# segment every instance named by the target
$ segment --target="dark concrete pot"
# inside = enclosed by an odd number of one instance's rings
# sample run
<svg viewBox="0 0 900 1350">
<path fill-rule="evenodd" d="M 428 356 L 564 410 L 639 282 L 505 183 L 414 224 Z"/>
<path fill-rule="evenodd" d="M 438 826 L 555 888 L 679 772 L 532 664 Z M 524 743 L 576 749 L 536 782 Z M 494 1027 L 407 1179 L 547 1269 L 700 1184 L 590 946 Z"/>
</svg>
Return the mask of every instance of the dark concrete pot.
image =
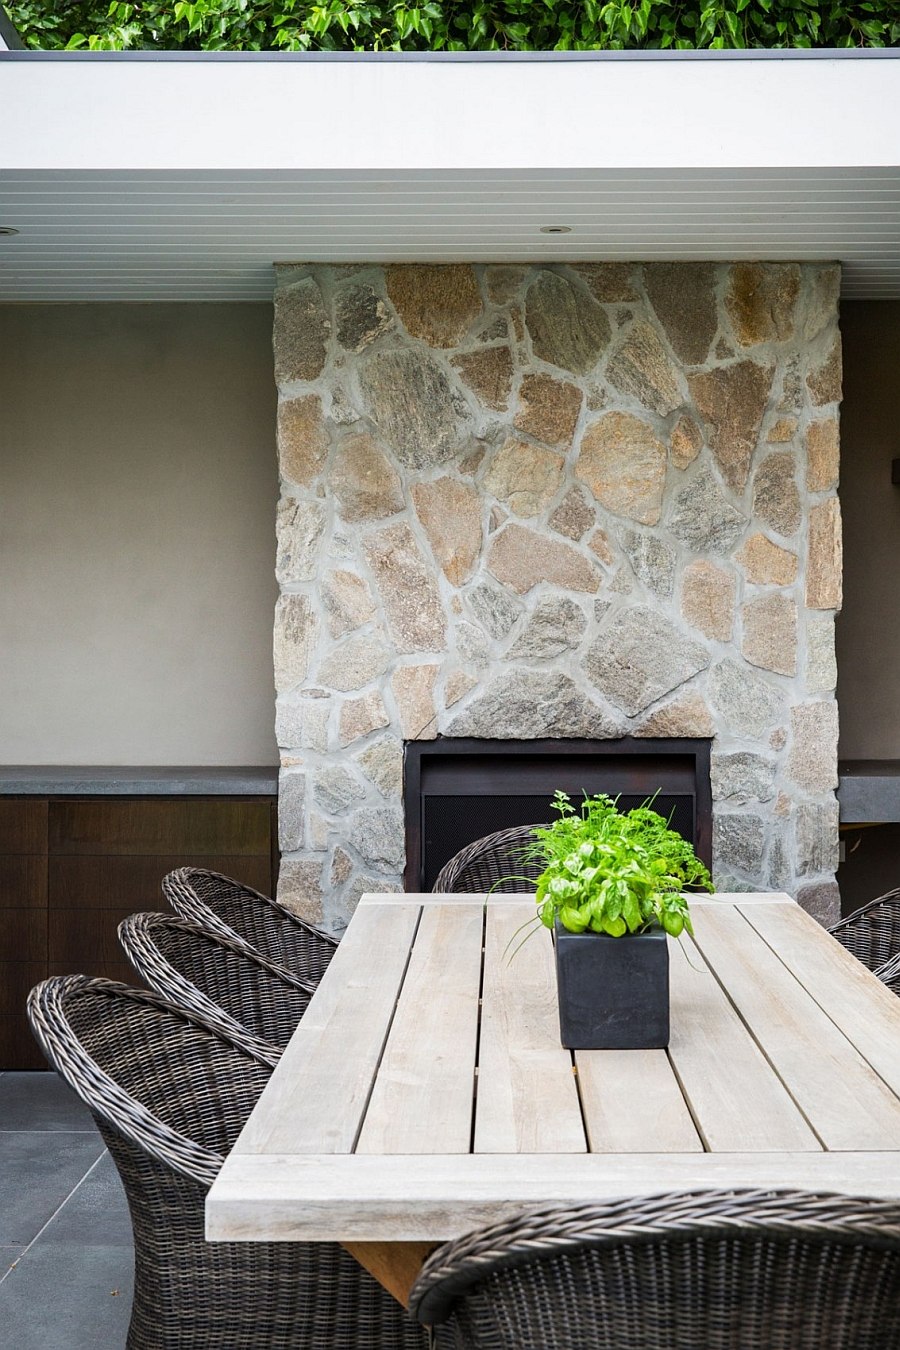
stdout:
<svg viewBox="0 0 900 1350">
<path fill-rule="evenodd" d="M 669 969 L 666 933 L 660 928 L 620 938 L 589 932 L 574 935 L 555 921 L 555 942 L 561 1041 L 569 1049 L 643 1049 L 667 1047 L 669 1040 Z"/>
</svg>

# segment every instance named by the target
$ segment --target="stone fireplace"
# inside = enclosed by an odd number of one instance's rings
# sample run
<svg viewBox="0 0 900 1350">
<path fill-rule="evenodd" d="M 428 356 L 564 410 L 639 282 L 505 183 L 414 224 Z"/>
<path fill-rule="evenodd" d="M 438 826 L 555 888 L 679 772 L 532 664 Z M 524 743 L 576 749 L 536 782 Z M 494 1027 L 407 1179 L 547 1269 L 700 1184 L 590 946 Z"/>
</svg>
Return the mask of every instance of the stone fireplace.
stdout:
<svg viewBox="0 0 900 1350">
<path fill-rule="evenodd" d="M 837 266 L 805 264 L 282 266 L 276 279 L 275 338 L 280 476 L 275 643 L 280 787 L 281 897 L 300 913 L 339 930 L 364 890 L 399 890 L 404 866 L 403 743 L 439 737 L 508 740 L 646 738 L 710 738 L 715 876 L 723 889 L 786 889 L 823 922 L 837 917 L 837 721 L 834 625 L 841 585 L 837 412 L 841 378 Z"/>
</svg>

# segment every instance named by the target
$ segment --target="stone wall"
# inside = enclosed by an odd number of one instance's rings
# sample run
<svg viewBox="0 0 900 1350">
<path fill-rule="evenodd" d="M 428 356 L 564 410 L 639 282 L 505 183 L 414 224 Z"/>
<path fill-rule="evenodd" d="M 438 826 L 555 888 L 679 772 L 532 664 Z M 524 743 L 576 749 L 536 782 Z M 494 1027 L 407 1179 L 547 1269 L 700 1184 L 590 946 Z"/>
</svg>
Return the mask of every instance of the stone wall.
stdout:
<svg viewBox="0 0 900 1350">
<path fill-rule="evenodd" d="M 837 915 L 837 721 L 834 623 L 841 587 L 837 409 L 841 379 L 837 268 L 817 264 L 281 267 L 274 302 L 280 474 L 275 645 L 277 736 L 282 755 L 280 895 L 299 912 L 340 929 L 363 890 L 399 889 L 403 858 L 402 741 L 440 736 L 508 737 L 712 736 L 715 876 L 728 889 L 786 888 L 822 920 Z"/>
</svg>

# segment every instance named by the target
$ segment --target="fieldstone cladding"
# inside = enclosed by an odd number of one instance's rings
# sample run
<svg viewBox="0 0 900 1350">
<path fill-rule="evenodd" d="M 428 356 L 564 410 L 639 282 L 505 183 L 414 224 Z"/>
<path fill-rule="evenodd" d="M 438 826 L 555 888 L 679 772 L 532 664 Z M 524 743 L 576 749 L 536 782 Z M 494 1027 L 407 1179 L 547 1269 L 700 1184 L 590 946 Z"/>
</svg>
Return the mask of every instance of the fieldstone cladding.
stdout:
<svg viewBox="0 0 900 1350">
<path fill-rule="evenodd" d="M 784 886 L 824 922 L 836 916 L 836 733 L 834 615 L 840 602 L 838 267 L 818 264 L 282 265 L 276 287 L 275 368 L 279 391 L 278 603 L 275 623 L 276 726 L 283 762 L 281 897 L 298 912 L 339 931 L 363 891 L 402 887 L 402 741 L 443 736 L 710 736 L 714 752 L 715 869 L 720 884 L 737 890 Z"/>
</svg>

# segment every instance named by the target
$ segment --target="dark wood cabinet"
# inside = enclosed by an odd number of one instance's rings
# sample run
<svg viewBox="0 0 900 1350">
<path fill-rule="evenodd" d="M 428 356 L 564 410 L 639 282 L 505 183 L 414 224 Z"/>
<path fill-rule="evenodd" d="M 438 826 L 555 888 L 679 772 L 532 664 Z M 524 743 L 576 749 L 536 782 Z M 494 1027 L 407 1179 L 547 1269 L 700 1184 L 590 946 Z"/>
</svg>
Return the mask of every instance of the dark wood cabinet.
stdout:
<svg viewBox="0 0 900 1350">
<path fill-rule="evenodd" d="M 273 893 L 277 877 L 275 799 L 271 797 L 107 797 L 55 798 L 0 797 L 0 1069 L 43 1069 L 46 1064 L 30 1033 L 24 1009 L 29 988 L 49 974 L 85 973 L 136 983 L 117 942 L 117 923 L 133 912 L 166 908 L 159 887 L 166 872 L 188 864 L 223 872 L 266 893 Z"/>
</svg>

